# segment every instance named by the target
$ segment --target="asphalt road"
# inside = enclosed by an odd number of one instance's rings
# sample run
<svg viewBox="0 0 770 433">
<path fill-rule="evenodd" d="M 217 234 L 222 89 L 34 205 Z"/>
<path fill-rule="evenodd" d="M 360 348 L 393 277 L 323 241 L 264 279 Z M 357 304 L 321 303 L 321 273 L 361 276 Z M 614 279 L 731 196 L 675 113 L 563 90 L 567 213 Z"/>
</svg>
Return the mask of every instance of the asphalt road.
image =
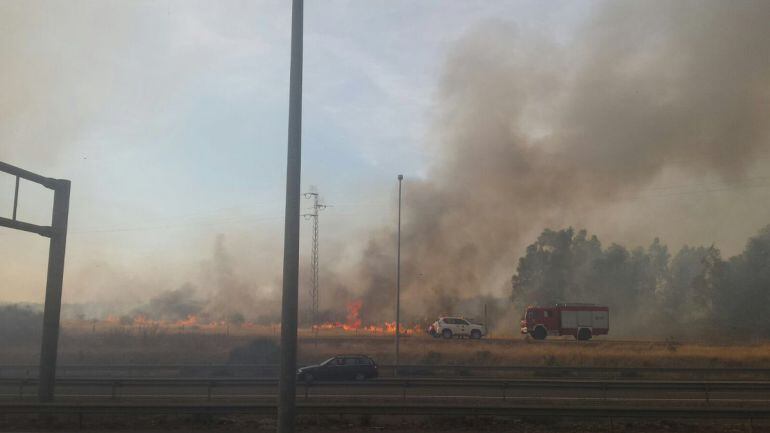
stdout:
<svg viewBox="0 0 770 433">
<path fill-rule="evenodd" d="M 466 405 L 509 404 L 607 405 L 658 407 L 770 407 L 770 382 L 673 382 L 563 381 L 505 381 L 431 378 L 422 380 L 403 380 L 385 379 L 351 383 L 318 383 L 310 386 L 298 385 L 297 400 L 313 402 L 371 401 L 435 404 L 461 403 Z M 96 380 L 90 378 L 81 382 L 76 379 L 60 382 L 56 389 L 57 401 L 109 401 L 132 402 L 162 401 L 171 402 L 221 402 L 274 401 L 277 394 L 277 387 L 274 381 L 204 380 Z M 19 381 L 7 380 L 0 382 L 0 398 L 4 401 L 36 401 L 36 386 L 33 382 L 25 384 Z"/>
</svg>

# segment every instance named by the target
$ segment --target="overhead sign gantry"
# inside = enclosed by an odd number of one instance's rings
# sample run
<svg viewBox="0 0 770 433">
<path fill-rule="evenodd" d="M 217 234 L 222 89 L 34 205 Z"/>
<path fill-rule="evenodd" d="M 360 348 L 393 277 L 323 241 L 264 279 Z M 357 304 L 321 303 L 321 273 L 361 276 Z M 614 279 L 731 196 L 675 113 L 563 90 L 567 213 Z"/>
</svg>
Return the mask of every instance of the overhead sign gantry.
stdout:
<svg viewBox="0 0 770 433">
<path fill-rule="evenodd" d="M 50 239 L 42 335 L 38 394 L 40 402 L 51 402 L 54 397 L 61 304 L 70 192 L 70 180 L 48 178 L 0 161 L 0 171 L 15 176 L 15 185 L 12 218 L 0 217 L 0 226 L 38 234 Z M 19 200 L 19 185 L 21 179 L 36 183 L 54 191 L 52 218 L 51 226 L 42 226 L 17 220 L 17 212 Z"/>
</svg>

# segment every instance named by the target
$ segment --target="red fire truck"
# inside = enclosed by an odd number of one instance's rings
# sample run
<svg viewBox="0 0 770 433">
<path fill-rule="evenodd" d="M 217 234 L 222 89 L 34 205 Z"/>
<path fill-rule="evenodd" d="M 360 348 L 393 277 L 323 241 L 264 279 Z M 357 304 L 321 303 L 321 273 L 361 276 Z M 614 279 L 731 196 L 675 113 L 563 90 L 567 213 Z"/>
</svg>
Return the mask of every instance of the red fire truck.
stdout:
<svg viewBox="0 0 770 433">
<path fill-rule="evenodd" d="M 588 340 L 597 335 L 606 335 L 609 331 L 609 308 L 605 306 L 599 306 L 594 304 L 574 303 L 558 303 L 551 307 L 543 307 L 531 306 L 527 308 L 525 318 L 521 322 L 521 333 L 530 335 L 537 340 L 544 340 L 547 336 L 572 335 L 578 340 Z"/>
</svg>

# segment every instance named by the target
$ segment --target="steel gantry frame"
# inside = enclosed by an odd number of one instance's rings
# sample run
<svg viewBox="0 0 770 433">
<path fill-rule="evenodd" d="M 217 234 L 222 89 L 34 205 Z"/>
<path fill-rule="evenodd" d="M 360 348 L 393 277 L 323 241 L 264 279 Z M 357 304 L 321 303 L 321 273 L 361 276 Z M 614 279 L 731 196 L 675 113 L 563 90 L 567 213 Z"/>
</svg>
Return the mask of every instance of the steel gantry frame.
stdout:
<svg viewBox="0 0 770 433">
<path fill-rule="evenodd" d="M 0 226 L 38 234 L 50 238 L 43 323 L 43 330 L 41 346 L 38 397 L 41 402 L 51 402 L 54 398 L 56 369 L 64 267 L 71 182 L 69 180 L 48 178 L 0 161 L 0 171 L 15 176 L 15 184 L 12 217 L 11 219 L 0 217 Z M 24 179 L 41 185 L 54 191 L 51 226 L 41 226 L 17 220 L 20 179 Z"/>
</svg>

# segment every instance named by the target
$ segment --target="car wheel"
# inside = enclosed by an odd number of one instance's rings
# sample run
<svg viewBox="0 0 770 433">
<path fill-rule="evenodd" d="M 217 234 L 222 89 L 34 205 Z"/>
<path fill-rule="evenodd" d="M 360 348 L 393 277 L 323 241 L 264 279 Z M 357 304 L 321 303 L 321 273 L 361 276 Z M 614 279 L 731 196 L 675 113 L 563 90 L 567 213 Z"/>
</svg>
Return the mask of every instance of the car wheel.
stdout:
<svg viewBox="0 0 770 433">
<path fill-rule="evenodd" d="M 444 329 L 442 332 L 442 334 L 445 339 L 449 339 L 452 338 L 452 331 L 448 329 Z"/>
<path fill-rule="evenodd" d="M 355 380 L 358 381 L 362 381 L 366 379 L 365 375 L 362 373 L 357 373 L 355 376 Z"/>
<path fill-rule="evenodd" d="M 471 338 L 476 339 L 480 339 L 482 336 L 480 331 L 478 330 L 472 330 L 471 333 Z"/>
</svg>

